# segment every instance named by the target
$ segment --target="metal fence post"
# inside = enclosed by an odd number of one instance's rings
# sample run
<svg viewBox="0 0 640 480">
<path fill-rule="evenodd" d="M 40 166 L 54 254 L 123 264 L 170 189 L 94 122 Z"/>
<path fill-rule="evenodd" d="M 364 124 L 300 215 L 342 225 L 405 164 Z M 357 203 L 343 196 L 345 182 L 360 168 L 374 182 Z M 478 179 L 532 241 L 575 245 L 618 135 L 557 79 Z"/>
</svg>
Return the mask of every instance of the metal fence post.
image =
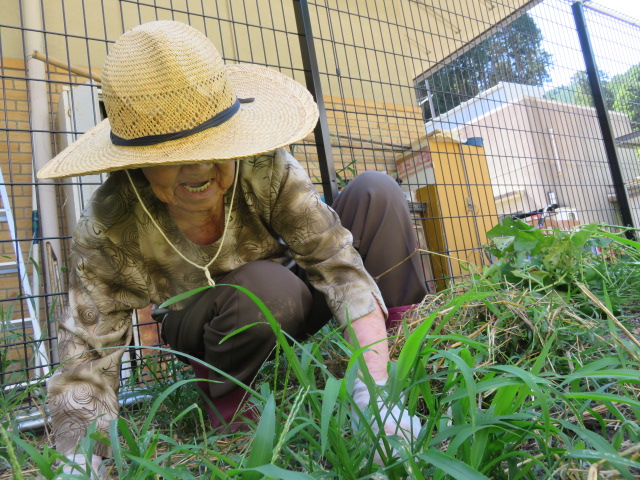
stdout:
<svg viewBox="0 0 640 480">
<path fill-rule="evenodd" d="M 320 114 L 319 121 L 314 130 L 315 139 L 324 195 L 326 203 L 331 205 L 338 193 L 337 184 L 326 112 L 324 103 L 320 76 L 314 44 L 314 40 L 307 0 L 293 0 L 297 27 L 300 43 L 307 88 L 312 94 L 318 106 Z"/>
<path fill-rule="evenodd" d="M 572 4 L 572 9 L 584 59 L 590 86 L 601 130 L 614 185 L 618 206 L 620 210 L 623 226 L 633 227 L 633 218 L 615 145 L 615 140 L 598 73 L 594 54 L 587 28 L 583 6 L 579 0 Z M 627 232 L 629 238 L 633 237 L 633 232 Z"/>
</svg>

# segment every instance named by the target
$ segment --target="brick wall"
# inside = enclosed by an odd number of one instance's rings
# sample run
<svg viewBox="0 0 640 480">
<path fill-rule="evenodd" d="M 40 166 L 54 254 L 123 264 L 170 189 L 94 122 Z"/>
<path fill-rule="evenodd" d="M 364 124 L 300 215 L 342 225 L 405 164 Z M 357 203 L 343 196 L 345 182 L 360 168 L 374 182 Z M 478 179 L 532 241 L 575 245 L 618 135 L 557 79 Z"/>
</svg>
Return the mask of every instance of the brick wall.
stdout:
<svg viewBox="0 0 640 480">
<path fill-rule="evenodd" d="M 32 190 L 30 185 L 31 181 L 31 139 L 29 131 L 29 120 L 27 98 L 27 86 L 24 77 L 24 62 L 7 59 L 2 59 L 2 87 L 0 91 L 0 163 L 9 201 L 16 228 L 16 237 L 24 258 L 27 262 L 30 244 L 31 230 Z M 20 318 L 29 317 L 27 306 L 24 301 L 14 300 L 21 294 L 20 279 L 17 273 L 1 273 L 0 278 L 0 300 L 0 318 L 3 329 L 1 340 L 3 344 L 13 343 L 17 335 L 24 337 L 32 335 L 29 327 L 25 332 L 20 323 L 8 323 L 7 320 L 15 320 Z M 0 262 L 16 262 L 16 257 L 7 222 L 3 220 L 0 224 Z M 5 350 L 3 361 L 15 360 L 24 357 L 25 347 L 17 346 Z M 20 364 L 14 364 L 12 368 L 19 368 Z M 7 209 L 9 205 L 3 205 Z"/>
<path fill-rule="evenodd" d="M 33 337 L 27 300 L 22 299 L 24 283 L 28 282 L 33 290 L 34 253 L 38 249 L 38 268 L 34 269 L 44 274 L 44 264 L 46 257 L 41 246 L 33 244 L 32 214 L 34 210 L 32 194 L 32 144 L 30 127 L 27 82 L 25 78 L 25 66 L 23 60 L 1 59 L 0 69 L 0 164 L 9 204 L 2 207 L 9 208 L 15 223 L 15 235 L 13 240 L 6 221 L 0 222 L 0 262 L 16 262 L 15 244 L 19 247 L 27 271 L 13 272 L 7 266 L 4 273 L 0 273 L 0 332 L 1 361 L 14 363 L 0 364 L 0 371 L 24 368 L 23 360 L 32 358 L 35 345 L 30 343 Z M 52 67 L 47 70 L 49 128 L 53 131 L 53 117 L 51 112 L 55 110 L 63 83 L 78 81 L 67 73 Z M 43 298 L 39 300 L 38 314 L 42 332 L 47 335 L 51 309 L 51 301 Z M 63 216 L 59 215 L 63 236 L 67 234 Z M 63 251 L 63 258 L 58 259 L 59 267 L 63 267 L 66 256 Z M 40 276 L 39 293 L 44 294 L 43 280 Z M 62 290 L 64 290 L 64 273 L 62 268 L 58 271 L 62 279 Z M 63 241 L 63 248 L 66 252 L 67 242 Z M 59 206 L 64 201 L 61 196 Z"/>
<path fill-rule="evenodd" d="M 15 221 L 17 238 L 22 240 L 19 246 L 24 252 L 28 251 L 31 234 L 31 206 L 32 202 L 31 175 L 31 140 L 29 130 L 29 119 L 27 99 L 27 87 L 24 78 L 24 67 L 22 62 L 4 59 L 2 65 L 2 88 L 0 92 L 0 155 L 2 159 L 0 163 Z M 0 224 L 0 236 L 2 261 L 15 261 L 14 247 L 11 243 L 7 222 Z M 19 293 L 17 279 L 10 275 L 1 275 L 0 280 L 0 294 L 4 299 L 16 297 Z"/>
</svg>

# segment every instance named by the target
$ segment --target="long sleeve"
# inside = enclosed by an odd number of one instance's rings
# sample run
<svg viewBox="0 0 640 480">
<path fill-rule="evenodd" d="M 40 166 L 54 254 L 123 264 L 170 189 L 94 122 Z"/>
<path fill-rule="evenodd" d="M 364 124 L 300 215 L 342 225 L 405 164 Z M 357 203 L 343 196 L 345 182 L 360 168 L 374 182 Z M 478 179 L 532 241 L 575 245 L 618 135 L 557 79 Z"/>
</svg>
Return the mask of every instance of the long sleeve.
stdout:
<svg viewBox="0 0 640 480">
<path fill-rule="evenodd" d="M 128 237 L 118 232 L 118 245 L 109 236 L 103 225 L 86 216 L 79 224 L 74 235 L 70 269 L 69 303 L 65 317 L 58 323 L 59 355 L 61 364 L 48 383 L 48 405 L 52 419 L 54 435 L 57 449 L 66 454 L 72 453 L 91 422 L 96 421 L 98 429 L 107 432 L 109 422 L 118 417 L 118 404 L 117 397 L 121 358 L 132 337 L 132 309 L 145 307 L 150 302 L 146 292 L 146 283 L 142 278 L 136 264 L 139 257 L 136 253 L 135 243 L 122 241 Z M 110 455 L 110 449 L 107 445 L 97 442 L 95 453 L 104 456 Z"/>
<path fill-rule="evenodd" d="M 296 261 L 306 272 L 312 285 L 324 294 L 333 313 L 341 324 L 362 317 L 375 309 L 374 296 L 384 310 L 384 304 L 378 287 L 365 269 L 360 256 L 353 247 L 351 233 L 341 225 L 338 215 L 328 206 L 321 199 L 303 168 L 289 153 L 282 149 L 276 152 L 271 186 L 276 192 L 270 214 L 271 225 L 289 247 L 292 255 Z"/>
</svg>

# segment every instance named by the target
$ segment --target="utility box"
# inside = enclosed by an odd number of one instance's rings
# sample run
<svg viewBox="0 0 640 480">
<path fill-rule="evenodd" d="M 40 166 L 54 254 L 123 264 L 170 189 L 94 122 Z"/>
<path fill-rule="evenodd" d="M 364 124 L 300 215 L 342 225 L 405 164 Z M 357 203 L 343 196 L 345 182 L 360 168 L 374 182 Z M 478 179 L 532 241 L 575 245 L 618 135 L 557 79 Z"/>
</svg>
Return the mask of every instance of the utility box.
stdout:
<svg viewBox="0 0 640 480">
<path fill-rule="evenodd" d="M 450 285 L 449 279 L 456 279 L 467 275 L 477 267 L 487 263 L 483 248 L 487 243 L 486 232 L 499 222 L 482 139 L 476 138 L 464 142 L 437 131 L 422 137 L 412 145 L 411 151 L 398 157 L 396 163 L 399 178 L 404 189 L 417 201 L 426 204 L 421 218 L 415 218 L 422 224 L 427 248 L 431 253 L 430 262 L 437 290 L 441 290 Z"/>
</svg>

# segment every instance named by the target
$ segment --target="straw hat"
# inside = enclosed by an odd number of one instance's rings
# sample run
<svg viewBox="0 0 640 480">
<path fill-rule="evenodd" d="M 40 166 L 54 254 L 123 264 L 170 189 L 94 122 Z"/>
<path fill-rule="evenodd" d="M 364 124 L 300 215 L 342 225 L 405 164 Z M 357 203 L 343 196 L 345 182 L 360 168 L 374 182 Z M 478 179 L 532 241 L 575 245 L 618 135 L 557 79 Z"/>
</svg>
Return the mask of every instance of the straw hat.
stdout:
<svg viewBox="0 0 640 480">
<path fill-rule="evenodd" d="M 171 21 L 157 21 L 138 26 L 121 36 L 111 48 L 102 72 L 102 92 L 108 118 L 84 134 L 74 143 L 46 164 L 37 174 L 40 179 L 73 176 L 138 167 L 232 159 L 254 156 L 299 141 L 312 131 L 318 119 L 317 107 L 310 93 L 301 85 L 277 71 L 255 65 L 225 65 L 219 53 L 210 41 L 197 30 L 183 23 Z"/>
</svg>

